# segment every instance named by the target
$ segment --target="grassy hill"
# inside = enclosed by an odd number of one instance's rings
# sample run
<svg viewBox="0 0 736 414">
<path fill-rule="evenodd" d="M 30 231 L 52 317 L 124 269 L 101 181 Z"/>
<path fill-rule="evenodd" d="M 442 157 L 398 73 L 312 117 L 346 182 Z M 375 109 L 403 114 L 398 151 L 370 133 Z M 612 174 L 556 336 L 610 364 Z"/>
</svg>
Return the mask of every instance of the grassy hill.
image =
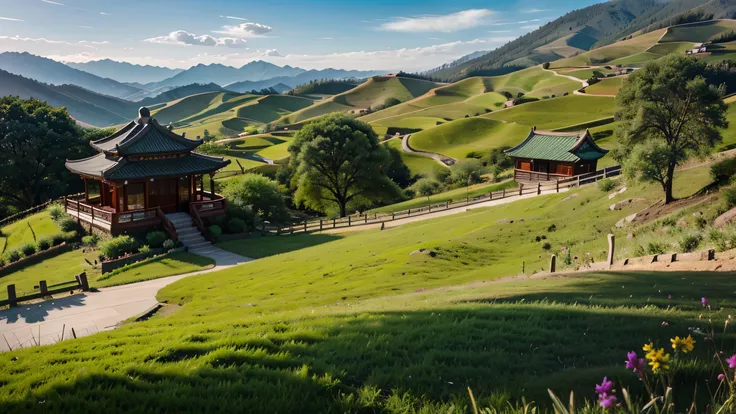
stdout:
<svg viewBox="0 0 736 414">
<path fill-rule="evenodd" d="M 570 96 L 533 102 L 485 115 L 482 117 L 503 121 L 535 126 L 544 130 L 555 129 L 613 116 L 615 112 L 615 98 L 571 95 Z"/>
<path fill-rule="evenodd" d="M 409 169 L 412 175 L 417 176 L 431 177 L 434 171 L 445 167 L 443 167 L 433 159 L 412 153 L 407 153 L 402 150 L 402 144 L 400 139 L 393 139 L 383 144 L 389 147 L 396 149 L 400 154 L 403 162 Z"/>
<path fill-rule="evenodd" d="M 616 77 L 614 78 L 607 78 L 585 88 L 585 93 L 593 95 L 602 95 L 615 96 L 618 92 L 622 85 L 624 78 L 622 77 Z"/>
<path fill-rule="evenodd" d="M 613 201 L 593 185 L 570 194 L 555 194 L 379 231 L 365 231 L 343 237 L 328 234 L 250 239 L 225 243 L 220 246 L 253 257 L 273 256 L 242 266 L 181 280 L 159 292 L 159 301 L 181 306 L 176 312 L 89 337 L 0 354 L 0 399 L 8 412 L 32 411 L 44 400 L 44 412 L 98 412 L 102 403 L 109 411 L 124 410 L 133 401 L 147 411 L 206 412 L 234 412 L 246 405 L 251 412 L 413 411 L 448 412 L 451 406 L 470 407 L 467 387 L 471 388 L 482 407 L 524 396 L 548 408 L 547 387 L 564 396 L 571 390 L 580 397 L 593 398 L 591 386 L 604 375 L 617 377 L 617 386 L 628 386 L 639 395 L 638 380 L 620 363 L 627 352 L 651 340 L 666 343 L 674 334 L 686 335 L 688 326 L 707 327 L 699 297 L 706 296 L 727 316 L 736 306 L 729 287 L 733 277 L 724 273 L 594 273 L 552 278 L 537 278 L 495 283 L 499 278 L 519 274 L 523 262 L 528 275 L 546 267 L 550 254 L 566 246 L 578 256 L 600 258 L 606 247 L 605 232 L 618 220 L 636 211 L 637 205 L 609 212 L 608 205 L 625 197 L 644 197 L 647 204 L 653 202 L 652 188 L 636 187 Z M 679 196 L 690 195 L 695 187 L 707 184 L 682 174 L 677 182 Z M 689 366 L 688 375 L 711 379 L 712 371 L 703 364 Z M 707 360 L 709 348 L 698 344 L 693 355 Z M 534 238 L 545 235 L 550 251 Z M 613 230 L 622 241 L 628 230 Z M 411 254 L 423 248 L 434 254 Z M 665 319 L 671 328 L 661 328 Z"/>
<path fill-rule="evenodd" d="M 388 98 L 392 98 L 402 102 L 407 101 L 422 95 L 439 85 L 435 83 L 418 79 L 398 77 L 387 77 L 375 76 L 362 84 L 348 91 L 318 102 L 312 106 L 293 113 L 278 120 L 279 124 L 293 124 L 332 112 L 359 111 L 385 104 Z"/>
<path fill-rule="evenodd" d="M 43 238 L 63 233 L 60 229 L 51 219 L 49 215 L 46 211 L 42 211 L 7 225 L 0 228 L 0 254 L 19 248 L 28 243 L 32 244 Z"/>
<path fill-rule="evenodd" d="M 459 159 L 466 158 L 469 153 L 476 151 L 485 152 L 493 148 L 516 145 L 529 134 L 530 127 L 513 123 L 508 123 L 482 117 L 475 117 L 451 122 L 414 134 L 410 138 L 411 147 L 417 150 L 438 153 Z"/>
</svg>

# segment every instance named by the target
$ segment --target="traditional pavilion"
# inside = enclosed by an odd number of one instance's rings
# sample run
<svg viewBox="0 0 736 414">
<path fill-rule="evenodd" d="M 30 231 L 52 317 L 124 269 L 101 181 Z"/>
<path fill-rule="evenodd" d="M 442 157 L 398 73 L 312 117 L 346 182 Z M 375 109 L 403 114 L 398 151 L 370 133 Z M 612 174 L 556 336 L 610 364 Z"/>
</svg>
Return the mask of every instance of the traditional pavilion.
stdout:
<svg viewBox="0 0 736 414">
<path fill-rule="evenodd" d="M 542 131 L 533 126 L 527 138 L 518 145 L 504 152 L 515 161 L 514 179 L 518 181 L 542 181 L 555 180 L 596 171 L 597 161 L 609 152 L 599 147 L 593 140 L 588 130 L 568 133 L 564 132 Z"/>
<path fill-rule="evenodd" d="M 166 224 L 165 213 L 185 212 L 191 214 L 196 223 L 200 216 L 212 216 L 225 213 L 225 200 L 214 192 L 214 173 L 229 164 L 230 160 L 192 152 L 204 141 L 188 139 L 171 131 L 152 118 L 148 109 L 144 107 L 139 110 L 139 117 L 108 137 L 89 143 L 99 153 L 89 158 L 65 162 L 67 169 L 81 176 L 85 184 L 84 196 L 74 200 L 67 199 L 66 208 L 73 216 L 95 228 L 115 234 L 131 231 L 146 231 Z M 210 192 L 204 192 L 204 175 L 210 175 Z"/>
</svg>

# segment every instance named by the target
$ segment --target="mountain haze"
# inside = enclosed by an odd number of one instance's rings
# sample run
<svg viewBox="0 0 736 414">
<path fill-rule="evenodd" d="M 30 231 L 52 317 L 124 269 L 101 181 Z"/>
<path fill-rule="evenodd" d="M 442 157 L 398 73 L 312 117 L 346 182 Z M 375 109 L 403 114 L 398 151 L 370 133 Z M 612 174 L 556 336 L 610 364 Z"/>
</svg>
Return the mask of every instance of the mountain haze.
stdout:
<svg viewBox="0 0 736 414">
<path fill-rule="evenodd" d="M 126 82 L 144 84 L 161 81 L 171 77 L 183 71 L 183 69 L 175 69 L 146 65 L 145 66 L 123 62 L 114 61 L 109 59 L 81 63 L 65 62 L 67 66 L 87 72 L 103 78 L 108 78 L 113 79 L 119 82 Z"/>
</svg>

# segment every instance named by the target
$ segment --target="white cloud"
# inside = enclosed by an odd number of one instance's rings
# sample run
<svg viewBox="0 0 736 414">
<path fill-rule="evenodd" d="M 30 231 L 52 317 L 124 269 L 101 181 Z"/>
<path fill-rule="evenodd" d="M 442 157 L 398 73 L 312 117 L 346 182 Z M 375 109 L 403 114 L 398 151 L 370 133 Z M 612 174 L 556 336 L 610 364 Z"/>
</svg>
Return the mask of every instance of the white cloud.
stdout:
<svg viewBox="0 0 736 414">
<path fill-rule="evenodd" d="M 493 13 L 490 9 L 470 9 L 447 15 L 439 16 L 424 16 L 409 18 L 401 18 L 387 23 L 381 24 L 380 28 L 387 31 L 406 32 L 453 32 L 486 24 L 486 18 Z"/>
<path fill-rule="evenodd" d="M 24 20 L 18 19 L 17 18 L 3 17 L 0 16 L 0 20 L 9 21 L 20 22 L 24 22 Z"/>
<path fill-rule="evenodd" d="M 40 0 L 43 2 L 49 4 L 60 6 L 65 6 L 65 4 L 54 1 L 48 0 Z"/>
<path fill-rule="evenodd" d="M 94 29 L 94 27 L 90 26 L 79 25 L 80 26 L 76 26 L 79 28 L 88 29 Z"/>
<path fill-rule="evenodd" d="M 522 10 L 521 13 L 533 13 L 546 12 L 551 10 L 549 9 L 543 9 L 533 8 L 535 9 Z"/>
<path fill-rule="evenodd" d="M 537 25 L 528 25 L 524 26 L 521 26 L 520 29 L 529 30 L 534 30 L 539 28 L 539 26 Z"/>
<path fill-rule="evenodd" d="M 332 37 L 322 37 L 318 38 L 318 40 L 334 40 L 334 38 Z"/>
<path fill-rule="evenodd" d="M 100 15 L 111 16 L 111 14 L 109 13 L 104 12 L 100 12 Z"/>
<path fill-rule="evenodd" d="M 235 16 L 224 15 L 220 15 L 220 18 L 223 18 L 235 20 L 247 21 L 250 19 L 244 18 L 243 18 Z"/>
<path fill-rule="evenodd" d="M 192 45 L 205 46 L 225 46 L 235 48 L 239 48 L 246 47 L 247 41 L 243 39 L 224 37 L 218 38 L 208 35 L 204 35 L 198 36 L 183 30 L 179 30 L 170 33 L 169 35 L 145 39 L 145 41 L 150 43 L 167 44 Z"/>
<path fill-rule="evenodd" d="M 272 27 L 257 23 L 243 23 L 236 26 L 224 26 L 223 29 L 214 33 L 222 34 L 239 38 L 248 38 L 262 36 L 272 31 Z"/>
<path fill-rule="evenodd" d="M 526 20 L 517 22 L 517 24 L 525 24 L 535 22 L 539 22 L 542 20 L 538 18 L 536 19 Z"/>
<path fill-rule="evenodd" d="M 96 49 L 95 45 L 96 46 L 110 44 L 106 41 L 86 41 L 84 40 L 76 42 L 71 42 L 60 40 L 52 40 L 44 38 L 37 38 L 21 37 L 17 36 L 0 36 L 0 40 L 5 41 L 16 42 L 35 43 L 39 43 L 53 45 L 59 45 L 78 46 Z"/>
<path fill-rule="evenodd" d="M 275 49 L 270 49 L 263 52 L 263 56 L 276 57 L 284 57 Z"/>
</svg>

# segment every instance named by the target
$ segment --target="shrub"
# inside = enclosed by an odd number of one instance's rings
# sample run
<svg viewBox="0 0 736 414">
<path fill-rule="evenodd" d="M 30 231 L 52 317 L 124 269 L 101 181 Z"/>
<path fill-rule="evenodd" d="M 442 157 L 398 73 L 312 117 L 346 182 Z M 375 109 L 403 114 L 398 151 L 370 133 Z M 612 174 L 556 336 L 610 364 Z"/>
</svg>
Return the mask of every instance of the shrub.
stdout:
<svg viewBox="0 0 736 414">
<path fill-rule="evenodd" d="M 245 231 L 246 225 L 245 221 L 242 219 L 236 217 L 228 220 L 227 224 L 227 228 L 228 232 L 233 233 L 241 233 Z"/>
<path fill-rule="evenodd" d="M 544 62 L 542 66 L 544 70 L 545 69 L 549 69 L 550 65 L 550 62 Z"/>
<path fill-rule="evenodd" d="M 61 205 L 57 204 L 51 204 L 46 209 L 50 217 L 54 222 L 58 222 L 64 215 L 65 213 L 64 209 Z"/>
<path fill-rule="evenodd" d="M 64 238 L 62 234 L 58 234 L 51 236 L 51 242 L 53 246 L 57 246 L 64 242 Z"/>
<path fill-rule="evenodd" d="M 222 230 L 220 226 L 215 224 L 208 226 L 208 231 L 212 238 L 216 240 L 217 239 L 221 236 L 222 232 Z"/>
<path fill-rule="evenodd" d="M 173 249 L 175 246 L 175 242 L 172 240 L 170 239 L 166 239 L 163 244 L 163 248 L 167 250 L 167 251 Z"/>
<path fill-rule="evenodd" d="M 616 184 L 613 180 L 609 178 L 606 178 L 599 181 L 598 182 L 598 186 L 599 190 L 606 193 L 609 192 L 615 188 Z"/>
<path fill-rule="evenodd" d="M 667 251 L 667 247 L 668 247 L 665 243 L 658 241 L 650 241 L 647 245 L 647 250 L 648 254 L 654 255 L 657 254 L 663 254 Z"/>
<path fill-rule="evenodd" d="M 713 179 L 716 183 L 723 184 L 728 183 L 733 176 L 736 175 L 736 158 L 728 158 L 713 164 L 711 167 L 711 175 Z"/>
<path fill-rule="evenodd" d="M 18 261 L 21 257 L 21 253 L 17 250 L 11 250 L 6 253 L 5 258 L 8 263 L 13 263 Z"/>
<path fill-rule="evenodd" d="M 701 215 L 695 217 L 695 226 L 700 229 L 701 229 L 705 228 L 708 223 L 705 217 Z"/>
<path fill-rule="evenodd" d="M 550 243 L 548 242 L 546 242 L 542 244 L 542 248 L 547 251 L 549 251 L 551 248 L 552 247 Z"/>
<path fill-rule="evenodd" d="M 556 224 L 551 224 L 547 229 L 548 232 L 552 232 L 556 231 L 556 228 L 557 230 Z"/>
<path fill-rule="evenodd" d="M 731 187 L 724 189 L 721 193 L 721 199 L 723 203 L 724 210 L 729 210 L 736 205 L 736 187 Z"/>
<path fill-rule="evenodd" d="M 36 247 L 34 244 L 30 243 L 25 243 L 20 249 L 24 256 L 29 256 L 33 255 L 36 251 Z"/>
<path fill-rule="evenodd" d="M 36 248 L 37 251 L 39 252 L 47 250 L 51 247 L 52 243 L 52 242 L 50 238 L 43 238 L 38 241 Z"/>
<path fill-rule="evenodd" d="M 146 236 L 146 241 L 150 247 L 157 248 L 162 247 L 164 242 L 167 240 L 167 236 L 164 232 L 160 231 L 151 231 Z"/>
<path fill-rule="evenodd" d="M 115 259 L 133 251 L 135 248 L 135 240 L 131 237 L 127 235 L 122 235 L 103 242 L 99 245 L 100 251 L 103 256 L 109 259 Z"/>
<path fill-rule="evenodd" d="M 0 268 L 4 267 L 6 264 L 5 259 L 1 257 L 0 258 Z"/>
<path fill-rule="evenodd" d="M 78 234 L 76 230 L 75 231 L 71 231 L 63 233 L 61 236 L 62 241 L 66 242 L 68 243 L 73 242 L 78 239 Z"/>
<path fill-rule="evenodd" d="M 666 217 L 668 218 L 663 219 L 661 223 L 663 227 L 671 226 L 670 227 L 677 225 L 675 219 L 671 217 Z"/>
<path fill-rule="evenodd" d="M 725 234 L 721 231 L 716 229 L 712 229 L 709 233 L 709 239 L 713 244 L 718 252 L 721 252 L 727 250 L 729 245 L 728 240 Z"/>
<path fill-rule="evenodd" d="M 143 254 L 147 254 L 150 253 L 151 249 L 148 245 L 143 245 L 138 249 L 139 253 Z"/>
<path fill-rule="evenodd" d="M 691 252 L 698 248 L 699 245 L 702 238 L 698 235 L 689 235 L 682 238 L 679 245 L 682 252 Z"/>
<path fill-rule="evenodd" d="M 82 244 L 85 246 L 91 247 L 96 245 L 98 241 L 98 237 L 95 235 L 87 235 L 82 238 Z"/>
<path fill-rule="evenodd" d="M 58 224 L 60 228 L 63 232 L 69 232 L 75 230 L 77 227 L 77 223 L 73 218 L 69 217 L 63 217 L 58 223 Z"/>
</svg>

